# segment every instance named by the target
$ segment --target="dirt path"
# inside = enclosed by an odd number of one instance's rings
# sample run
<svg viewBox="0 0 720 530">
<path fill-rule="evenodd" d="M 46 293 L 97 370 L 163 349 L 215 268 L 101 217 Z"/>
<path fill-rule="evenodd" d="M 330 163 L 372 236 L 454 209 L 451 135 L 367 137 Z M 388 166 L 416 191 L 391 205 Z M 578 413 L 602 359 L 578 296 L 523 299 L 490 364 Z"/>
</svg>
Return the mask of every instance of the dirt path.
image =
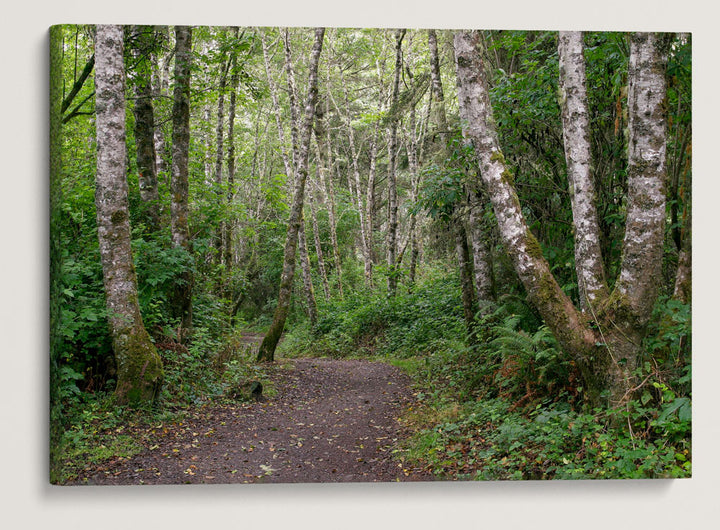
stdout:
<svg viewBox="0 0 720 530">
<path fill-rule="evenodd" d="M 259 402 L 205 406 L 181 424 L 154 428 L 145 435 L 145 451 L 128 460 L 117 461 L 81 476 L 76 483 L 97 484 L 268 483 L 405 481 L 432 480 L 428 474 L 402 468 L 392 456 L 392 449 L 402 435 L 397 418 L 411 398 L 408 377 L 397 368 L 381 363 L 354 360 L 299 359 L 291 361 L 291 369 L 277 369 L 273 377 L 278 393 L 274 398 Z"/>
</svg>

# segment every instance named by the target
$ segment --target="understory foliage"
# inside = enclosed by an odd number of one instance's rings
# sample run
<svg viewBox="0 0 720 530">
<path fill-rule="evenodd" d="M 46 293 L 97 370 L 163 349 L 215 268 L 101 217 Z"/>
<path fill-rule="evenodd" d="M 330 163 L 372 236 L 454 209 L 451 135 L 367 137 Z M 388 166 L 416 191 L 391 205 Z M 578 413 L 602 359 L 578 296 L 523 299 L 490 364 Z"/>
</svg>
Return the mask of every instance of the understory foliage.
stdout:
<svg viewBox="0 0 720 530">
<path fill-rule="evenodd" d="M 691 473 L 690 307 L 670 299 L 661 300 L 656 307 L 653 331 L 644 342 L 645 359 L 639 378 L 643 383 L 626 407 L 618 410 L 589 407 L 586 402 L 578 371 L 530 306 L 520 297 L 510 295 L 484 307 L 475 320 L 477 340 L 472 346 L 461 340 L 464 324 L 457 275 L 439 272 L 391 300 L 381 294 L 364 295 L 322 307 L 317 327 L 298 325 L 287 335 L 281 349 L 284 355 L 311 355 L 372 358 L 405 367 L 414 377 L 416 402 L 402 419 L 416 433 L 397 453 L 398 458 L 425 468 L 439 478 L 484 480 L 529 479 L 646 478 L 688 477 Z"/>
</svg>

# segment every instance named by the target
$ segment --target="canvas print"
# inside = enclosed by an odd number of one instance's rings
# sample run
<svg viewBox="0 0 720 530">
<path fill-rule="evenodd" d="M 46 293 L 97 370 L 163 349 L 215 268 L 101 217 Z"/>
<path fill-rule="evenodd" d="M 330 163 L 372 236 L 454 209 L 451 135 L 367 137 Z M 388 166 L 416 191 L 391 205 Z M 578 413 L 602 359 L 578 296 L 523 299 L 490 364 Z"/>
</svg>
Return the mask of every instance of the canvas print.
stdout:
<svg viewBox="0 0 720 530">
<path fill-rule="evenodd" d="M 349 28 L 62 25 L 50 29 L 50 483 L 60 485 L 110 485 L 682 478 L 691 476 L 691 324 L 692 36 L 681 33 Z"/>
</svg>

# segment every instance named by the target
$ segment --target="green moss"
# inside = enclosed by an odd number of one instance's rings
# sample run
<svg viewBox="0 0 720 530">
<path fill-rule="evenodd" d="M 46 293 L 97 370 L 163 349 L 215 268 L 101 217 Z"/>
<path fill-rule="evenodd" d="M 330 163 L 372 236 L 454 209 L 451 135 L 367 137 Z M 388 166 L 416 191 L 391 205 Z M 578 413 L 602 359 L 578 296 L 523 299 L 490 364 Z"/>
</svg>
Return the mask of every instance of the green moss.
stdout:
<svg viewBox="0 0 720 530">
<path fill-rule="evenodd" d="M 154 403 L 158 397 L 164 374 L 160 357 L 147 332 L 143 329 L 135 329 L 123 334 L 118 340 L 114 341 L 114 346 L 118 369 L 118 381 L 114 396 L 117 404 L 127 404 L 133 407 Z"/>
<path fill-rule="evenodd" d="M 504 156 L 500 150 L 495 150 L 491 155 L 490 160 L 493 162 L 499 161 L 500 162 L 504 165 L 506 164 Z"/>
<path fill-rule="evenodd" d="M 119 224 L 127 220 L 128 216 L 127 212 L 123 209 L 118 209 L 111 214 L 111 222 L 114 224 Z"/>
<path fill-rule="evenodd" d="M 509 186 L 514 187 L 514 177 L 512 173 L 509 170 L 505 169 L 502 174 L 502 178 L 506 181 Z"/>
<path fill-rule="evenodd" d="M 526 232 L 526 241 L 525 241 L 528 254 L 535 259 L 540 260 L 544 259 L 543 253 L 538 241 L 529 229 Z"/>
</svg>

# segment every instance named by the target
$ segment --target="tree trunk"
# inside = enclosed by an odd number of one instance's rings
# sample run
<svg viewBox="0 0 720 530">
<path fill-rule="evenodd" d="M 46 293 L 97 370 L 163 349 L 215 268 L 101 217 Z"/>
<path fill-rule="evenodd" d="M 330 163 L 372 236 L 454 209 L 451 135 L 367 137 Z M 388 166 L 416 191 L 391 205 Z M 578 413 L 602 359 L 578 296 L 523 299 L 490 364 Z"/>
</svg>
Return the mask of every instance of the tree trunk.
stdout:
<svg viewBox="0 0 720 530">
<path fill-rule="evenodd" d="M 153 97 L 157 100 L 162 97 L 166 97 L 169 89 L 169 70 L 171 59 L 169 56 L 162 60 L 153 53 L 152 68 L 152 85 Z M 166 145 L 165 134 L 162 126 L 157 124 L 163 121 L 161 119 L 156 125 L 154 129 L 154 146 L 156 157 L 156 177 L 159 178 L 166 173 L 167 169 L 166 164 Z M 169 38 L 168 26 L 155 26 L 157 32 Z"/>
<path fill-rule="evenodd" d="M 342 268 L 337 237 L 336 220 L 336 214 L 332 182 L 332 145 L 326 128 L 323 120 L 324 112 L 318 112 L 316 115 L 315 128 L 315 135 L 318 146 L 319 161 L 320 169 L 318 173 L 321 193 L 328 212 L 331 244 L 333 251 L 333 262 L 337 277 L 337 285 L 340 298 L 343 298 L 342 273 Z"/>
<path fill-rule="evenodd" d="M 321 278 L 324 296 L 326 301 L 330 301 L 330 295 L 329 284 L 324 261 L 323 249 L 322 250 L 315 203 L 315 195 L 311 187 L 308 193 L 308 201 L 310 206 L 312 226 L 315 246 L 318 263 L 318 268 Z M 317 164 L 316 169 L 319 173 L 319 164 Z"/>
<path fill-rule="evenodd" d="M 173 246 L 185 249 L 189 254 L 191 251 L 188 223 L 188 173 L 190 129 L 189 125 L 190 111 L 189 105 L 192 28 L 187 26 L 176 26 L 175 78 L 173 114 L 173 132 L 171 189 L 172 193 L 171 210 L 171 229 Z M 193 277 L 191 269 L 187 269 L 178 276 L 171 306 L 173 317 L 179 319 L 178 340 L 183 343 L 192 326 L 192 303 Z"/>
<path fill-rule="evenodd" d="M 388 296 L 395 297 L 398 279 L 398 272 L 396 268 L 398 217 L 398 202 L 396 172 L 397 168 L 397 138 L 398 120 L 396 116 L 391 116 L 389 135 L 388 198 L 388 225 L 387 248 L 388 284 Z M 394 111 L 398 101 L 400 76 L 402 71 L 402 41 L 406 30 L 396 30 L 395 35 L 396 44 L 395 65 L 395 70 L 390 111 Z"/>
<path fill-rule="evenodd" d="M 222 195 L 224 147 L 224 134 L 225 94 L 227 82 L 227 75 L 232 59 L 228 58 L 223 61 L 218 90 L 218 103 L 216 133 L 216 155 L 214 173 L 214 180 L 219 201 L 222 202 Z M 217 262 L 221 262 L 224 248 L 223 239 L 224 238 L 226 219 L 220 219 L 215 238 L 216 258 Z"/>
<path fill-rule="evenodd" d="M 495 286 L 493 270 L 493 257 L 487 241 L 488 237 L 483 218 L 484 208 L 480 198 L 477 193 L 471 191 L 469 201 L 470 213 L 469 217 L 471 246 L 472 246 L 473 262 L 473 272 L 476 292 L 478 300 L 489 301 L 495 300 Z"/>
<path fill-rule="evenodd" d="M 231 80 L 231 89 L 228 122 L 228 142 L 227 165 L 227 189 L 226 196 L 227 206 L 230 211 L 234 196 L 235 178 L 235 156 L 234 127 L 238 82 L 239 84 L 239 75 L 237 71 L 237 57 L 233 53 L 231 64 L 232 73 Z M 223 260 L 228 276 L 232 268 L 233 262 L 232 258 L 233 240 L 233 218 L 225 219 L 223 238 L 224 245 L 223 250 Z M 238 28 L 235 28 L 235 38 L 238 33 Z"/>
<path fill-rule="evenodd" d="M 460 273 L 461 288 L 464 318 L 469 339 L 472 343 L 474 331 L 475 309 L 475 297 L 472 278 L 470 255 L 468 245 L 465 227 L 462 218 L 459 217 L 454 220 L 454 225 L 453 229 L 455 238 L 456 251 L 458 260 L 458 266 Z"/>
<path fill-rule="evenodd" d="M 311 269 L 307 247 L 307 243 L 304 219 L 300 223 L 298 238 L 298 243 L 299 247 L 304 289 L 307 306 L 307 313 L 312 326 L 316 325 L 318 317 L 318 313 L 312 281 Z"/>
<path fill-rule="evenodd" d="M 691 198 L 689 189 L 688 189 L 685 206 L 685 211 L 683 227 L 681 235 L 681 247 L 678 258 L 678 267 L 676 273 L 676 279 L 674 289 L 673 298 L 685 304 L 690 304 L 692 300 L 692 232 L 691 223 L 692 217 L 690 205 Z"/>
<path fill-rule="evenodd" d="M 437 38 L 435 30 L 428 30 L 428 41 L 430 53 L 431 78 L 432 94 L 431 99 L 434 105 L 434 119 L 437 129 L 436 133 L 439 137 L 443 150 L 446 150 L 447 140 L 448 128 L 444 103 L 444 95 L 441 78 L 437 45 Z"/>
<path fill-rule="evenodd" d="M 600 234 L 595 203 L 595 189 L 593 176 L 591 172 L 590 126 L 585 81 L 585 63 L 583 53 L 583 37 L 581 32 L 559 32 L 559 85 L 562 113 L 563 133 L 566 161 L 573 215 L 575 235 L 575 264 L 581 309 L 596 308 L 607 299 L 608 291 L 604 270 L 600 242 Z"/>
<path fill-rule="evenodd" d="M 365 263 L 365 275 L 369 280 L 371 286 L 372 284 L 372 266 L 378 259 L 375 251 L 373 234 L 375 225 L 375 211 L 376 207 L 375 194 L 376 173 L 379 136 L 379 122 L 376 122 L 370 144 L 368 179 L 366 194 L 366 216 L 368 228 L 367 234 L 368 240 L 368 245 L 371 261 Z"/>
<path fill-rule="evenodd" d="M 281 146 L 281 155 L 287 176 L 295 181 L 297 177 L 297 165 L 300 157 L 297 133 L 298 129 L 299 113 L 297 109 L 296 94 L 289 39 L 287 31 L 285 31 L 285 66 L 287 74 L 291 112 L 292 150 L 293 156 L 291 162 L 286 149 L 284 130 L 280 117 L 282 110 L 280 106 L 276 85 L 272 77 L 265 35 L 261 32 L 261 39 L 265 68 L 272 99 L 278 132 L 278 136 Z M 300 244 L 298 249 L 300 253 L 301 269 L 308 314 L 313 325 L 317 320 L 317 306 L 313 287 L 304 221 L 300 225 L 299 232 Z"/>
<path fill-rule="evenodd" d="M 257 360 L 273 362 L 277 345 L 283 331 L 289 308 L 295 267 L 295 257 L 298 234 L 302 220 L 305 184 L 308 172 L 309 147 L 317 99 L 317 74 L 324 34 L 324 28 L 316 28 L 315 37 L 310 59 L 308 87 L 308 93 L 302 130 L 298 164 L 296 173 L 293 198 L 284 253 L 283 267 L 277 305 L 272 323 L 259 348 Z"/>
<path fill-rule="evenodd" d="M 138 302 L 137 283 L 132 256 L 126 169 L 125 106 L 125 77 L 123 61 L 123 30 L 121 26 L 98 25 L 96 35 L 96 110 L 97 152 L 96 203 L 98 234 L 108 317 L 117 369 L 117 384 L 114 395 L 116 403 L 136 406 L 155 401 L 158 397 L 163 375 L 161 360 L 143 324 Z"/>
<path fill-rule="evenodd" d="M 630 119 L 630 136 L 628 213 L 621 274 L 615 289 L 597 315 L 595 332 L 590 323 L 573 305 L 554 279 L 537 241 L 528 228 L 497 140 L 479 46 L 479 34 L 475 32 L 459 32 L 454 36 L 460 112 L 465 125 L 463 133 L 473 141 L 482 177 L 494 208 L 501 236 L 515 269 L 531 300 L 564 350 L 571 355 L 580 370 L 593 402 L 600 402 L 605 390 L 610 404 L 621 405 L 628 399 L 634 387 L 633 372 L 637 364 L 641 341 L 657 295 L 657 280 L 660 276 L 664 221 L 665 138 L 663 100 L 665 96 L 664 75 L 665 58 L 658 37 L 650 34 L 634 34 L 631 40 L 628 96 Z"/>
<path fill-rule="evenodd" d="M 469 336 L 472 337 L 473 314 L 472 320 L 468 320 L 468 313 L 471 300 L 474 306 L 475 295 L 480 300 L 494 300 L 494 291 L 491 256 L 487 247 L 484 243 L 484 234 L 482 222 L 481 207 L 476 193 L 472 191 L 468 194 L 470 231 L 472 251 L 472 266 L 469 265 L 467 238 L 465 227 L 460 223 L 456 228 L 456 247 L 457 257 L 460 268 L 462 295 Z M 436 142 L 439 146 L 439 158 L 444 162 L 448 155 L 448 128 L 444 102 L 444 94 L 440 72 L 436 34 L 434 30 L 428 30 L 428 40 L 430 52 L 431 99 L 434 104 L 434 118 L 437 129 L 437 138 Z M 468 274 L 468 268 L 472 269 L 472 274 Z M 465 277 L 471 278 L 468 282 Z M 463 244 L 459 243 L 461 237 Z M 455 222 L 461 223 L 462 219 Z M 475 281 L 473 286 L 473 276 Z"/>
<path fill-rule="evenodd" d="M 352 195 L 359 215 L 362 256 L 363 256 L 365 274 L 364 279 L 366 288 L 372 288 L 372 259 L 370 247 L 370 243 L 371 239 L 369 234 L 370 228 L 367 223 L 366 206 L 364 203 L 361 182 L 359 159 L 361 151 L 356 144 L 354 129 L 351 122 L 350 107 L 350 99 L 347 84 L 340 69 L 341 81 L 343 89 L 345 107 L 349 110 L 344 114 L 345 120 L 345 126 L 348 134 L 348 138 L 353 175 L 354 189 Z M 341 114 L 340 108 L 332 95 L 332 91 L 328 88 L 328 96 L 332 101 L 337 113 Z M 328 86 L 330 82 L 329 69 L 328 70 Z"/>
<path fill-rule="evenodd" d="M 154 37 L 154 30 L 152 26 L 134 26 L 132 30 L 134 46 L 132 52 L 136 65 L 134 88 L 136 98 L 134 106 L 136 154 L 141 199 L 145 204 L 145 209 L 150 230 L 155 231 L 159 229 L 159 198 L 157 176 L 155 145 L 154 141 L 155 125 L 153 105 L 152 76 L 152 66 L 150 60 Z"/>
</svg>

